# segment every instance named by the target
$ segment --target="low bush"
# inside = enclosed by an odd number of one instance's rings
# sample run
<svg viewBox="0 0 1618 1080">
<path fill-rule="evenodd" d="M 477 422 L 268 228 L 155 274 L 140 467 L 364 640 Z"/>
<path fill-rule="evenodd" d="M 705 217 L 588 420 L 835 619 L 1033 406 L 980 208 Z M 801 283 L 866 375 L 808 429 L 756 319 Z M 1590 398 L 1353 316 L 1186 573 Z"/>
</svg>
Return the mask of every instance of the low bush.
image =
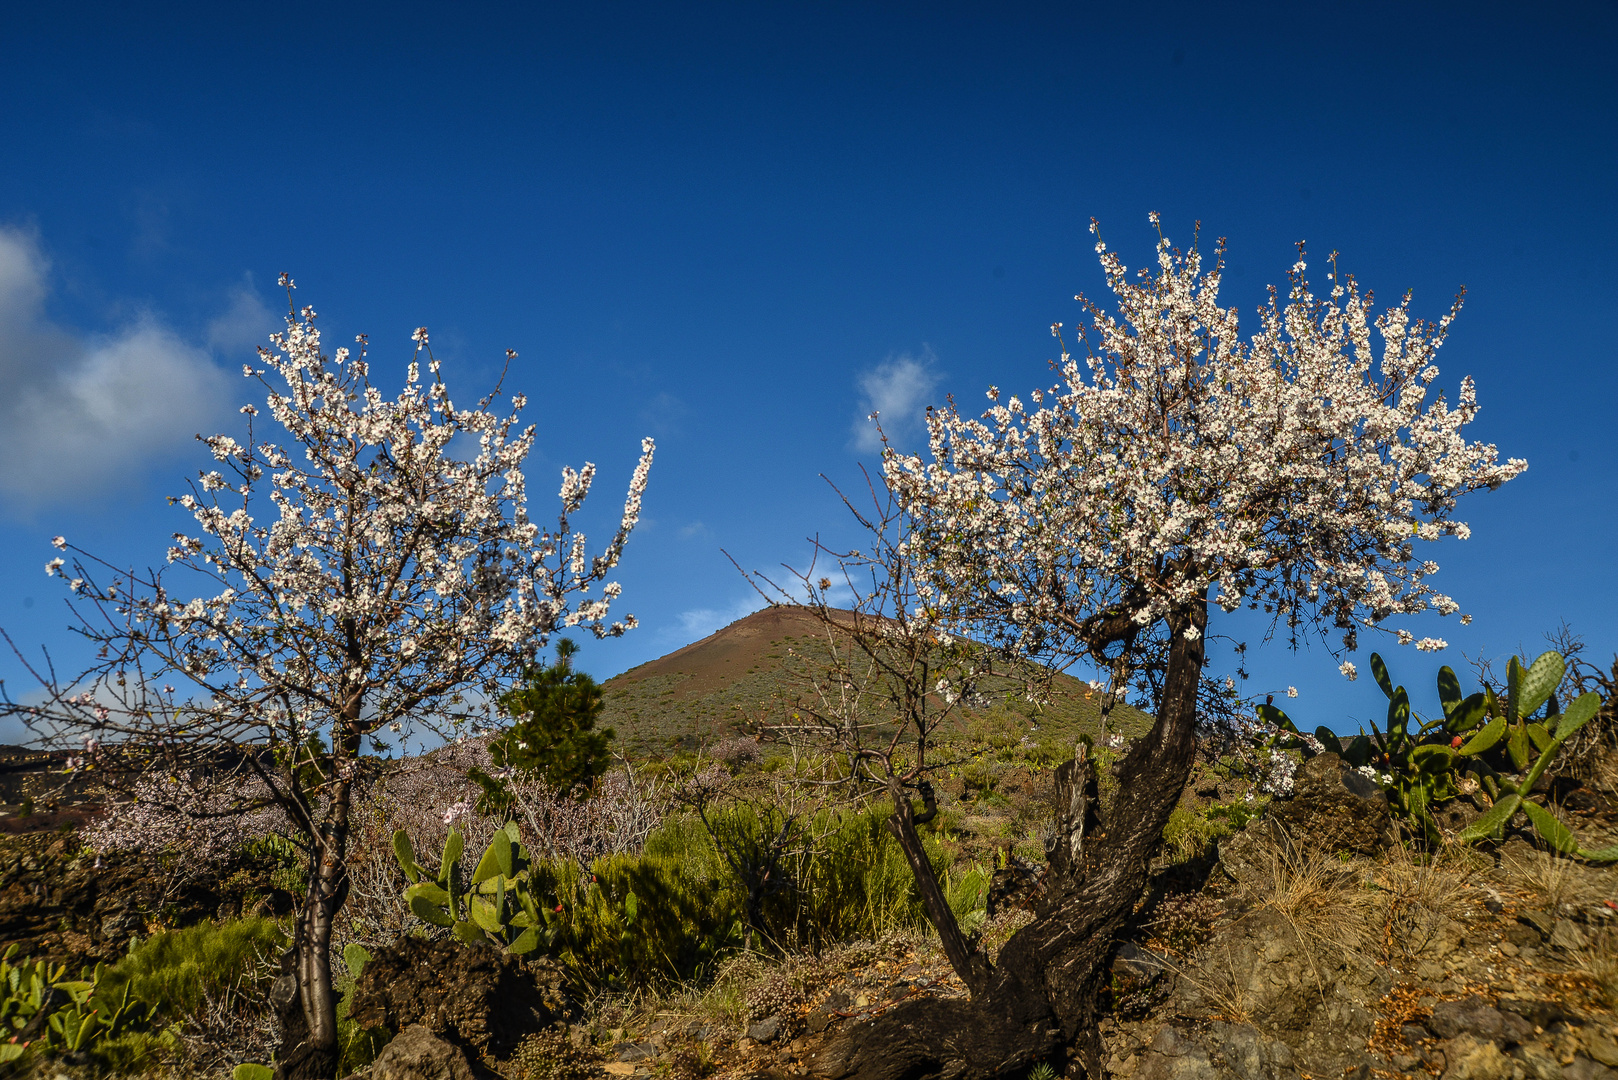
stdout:
<svg viewBox="0 0 1618 1080">
<path fill-rule="evenodd" d="M 612 855 L 595 860 L 587 873 L 574 862 L 550 861 L 534 868 L 539 888 L 555 898 L 549 951 L 572 975 L 589 985 L 613 989 L 665 986 L 697 978 L 709 973 L 721 950 L 737 939 L 740 914 L 735 896 L 725 888 L 705 835 L 678 820 L 653 833 L 642 855 Z"/>
<path fill-rule="evenodd" d="M 110 1001 L 121 1000 L 127 986 L 131 1000 L 157 1007 L 157 1016 L 172 1022 L 185 1019 L 202 1007 L 208 994 L 219 995 L 253 981 L 259 957 L 286 948 L 286 932 L 275 922 L 260 918 L 249 918 L 220 924 L 206 923 L 184 929 L 157 933 L 135 947 L 127 956 L 103 971 L 97 986 L 97 997 Z"/>
<path fill-rule="evenodd" d="M 586 985 L 613 990 L 660 988 L 711 978 L 721 958 L 741 946 L 746 893 L 695 816 L 673 816 L 649 836 L 643 852 L 598 858 L 585 871 L 576 862 L 553 860 L 534 866 L 536 888 L 551 899 L 547 917 L 552 931 L 547 951 Z M 770 948 L 819 950 L 842 941 L 878 939 L 896 931 L 915 930 L 927 924 L 907 860 L 886 827 L 886 810 L 874 808 L 861 811 L 822 811 L 807 833 L 811 840 L 783 866 L 789 886 L 772 895 L 765 909 L 764 943 Z M 981 908 L 988 875 L 979 867 L 957 875 L 937 838 L 927 834 L 923 839 L 958 917 L 964 919 Z M 727 813 L 750 813 L 745 806 Z"/>
</svg>

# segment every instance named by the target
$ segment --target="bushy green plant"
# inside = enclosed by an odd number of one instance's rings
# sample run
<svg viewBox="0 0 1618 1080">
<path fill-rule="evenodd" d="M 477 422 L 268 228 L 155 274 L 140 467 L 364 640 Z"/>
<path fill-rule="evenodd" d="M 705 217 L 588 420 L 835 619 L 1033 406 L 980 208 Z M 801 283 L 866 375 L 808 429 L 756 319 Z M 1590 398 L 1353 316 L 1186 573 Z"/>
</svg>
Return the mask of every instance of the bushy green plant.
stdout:
<svg viewBox="0 0 1618 1080">
<path fill-rule="evenodd" d="M 587 873 L 569 861 L 543 863 L 535 875 L 559 899 L 552 921 L 553 935 L 548 949 L 574 976 L 591 985 L 619 989 L 634 989 L 700 979 L 724 950 L 739 939 L 739 907 L 717 877 L 705 877 L 678 858 L 650 851 L 637 855 L 617 855 L 597 859 Z"/>
<path fill-rule="evenodd" d="M 1227 821 L 1217 821 L 1204 810 L 1187 807 L 1182 804 L 1173 809 L 1162 833 L 1165 850 L 1172 854 L 1174 863 L 1183 863 L 1201 856 L 1214 841 L 1234 831 Z"/>
<path fill-rule="evenodd" d="M 372 1063 L 394 1033 L 384 1026 L 367 1027 L 350 1018 L 349 1012 L 360 972 L 370 955 L 360 946 L 351 943 L 344 951 L 345 964 L 349 970 L 349 975 L 334 977 L 334 987 L 340 994 L 337 1016 L 340 1053 L 340 1075 L 347 1075 L 357 1071 Z"/>
<path fill-rule="evenodd" d="M 1526 669 L 1514 656 L 1509 663 L 1506 702 L 1499 702 L 1491 690 L 1487 693 L 1492 719 L 1474 739 L 1485 750 L 1500 744 L 1517 770 L 1528 769 L 1516 783 L 1506 776 L 1484 777 L 1494 801 L 1492 807 L 1462 832 L 1459 838 L 1466 842 L 1501 836 L 1520 813 L 1525 815 L 1541 837 L 1557 851 L 1595 862 L 1618 861 L 1618 843 L 1594 850 L 1584 848 L 1551 809 L 1529 800 L 1529 796 L 1565 741 L 1598 714 L 1601 698 L 1594 691 L 1583 694 L 1563 712 L 1557 706 L 1554 691 L 1565 670 L 1565 660 L 1556 652 L 1547 652 Z M 1535 723 L 1531 719 L 1542 703 L 1546 706 L 1543 721 Z M 1530 768 L 1530 743 L 1539 753 Z"/>
<path fill-rule="evenodd" d="M 909 865 L 887 826 L 887 814 L 879 809 L 842 813 L 833 828 L 826 829 L 803 870 L 799 939 L 812 947 L 858 938 L 876 940 L 889 931 L 918 925 L 924 917 Z M 937 872 L 949 864 L 932 834 L 923 834 L 922 839 Z"/>
<path fill-rule="evenodd" d="M 500 696 L 499 705 L 515 722 L 490 741 L 489 750 L 495 768 L 539 776 L 552 790 L 582 794 L 610 765 L 609 747 L 614 735 L 612 728 L 596 729 L 604 704 L 601 688 L 590 675 L 573 670 L 571 659 L 578 647 L 566 638 L 557 641 L 557 660 L 550 666 L 529 668 L 523 685 Z M 477 808 L 480 814 L 505 814 L 514 802 L 505 779 L 475 768 L 467 774 L 484 789 Z"/>
<path fill-rule="evenodd" d="M 973 761 L 962 769 L 960 774 L 963 784 L 963 789 L 966 794 L 977 797 L 988 795 L 994 792 L 999 783 L 1000 778 L 994 770 L 980 761 Z"/>
<path fill-rule="evenodd" d="M 6 1033 L 9 1041 L 0 1044 L 0 1062 L 13 1061 L 23 1056 L 33 1041 L 49 1042 L 51 1028 L 47 1022 L 51 1017 L 57 1002 L 64 998 L 72 1004 L 82 1005 L 93 988 L 92 982 L 68 979 L 65 965 L 51 964 L 42 960 L 17 959 L 19 946 L 13 943 L 0 958 L 0 1032 Z"/>
<path fill-rule="evenodd" d="M 210 923 L 153 934 L 112 966 L 102 970 L 96 992 L 108 1000 L 120 999 L 126 991 L 134 1001 L 154 1006 L 160 1018 L 174 1022 L 189 1016 L 204 1004 L 205 995 L 236 986 L 253 973 L 258 957 L 286 947 L 286 932 L 271 919 L 247 918 L 218 924 Z"/>
<path fill-rule="evenodd" d="M 160 1002 L 138 999 L 129 983 L 107 978 L 108 969 L 100 964 L 88 978 L 67 979 L 64 965 L 16 959 L 18 948 L 14 943 L 0 958 L 0 1032 L 12 1032 L 7 1041 L 0 1044 L 0 1063 L 16 1061 L 33 1050 L 80 1055 L 117 1075 L 137 1070 L 159 1052 L 173 1047 L 174 1028 L 161 1025 Z"/>
</svg>

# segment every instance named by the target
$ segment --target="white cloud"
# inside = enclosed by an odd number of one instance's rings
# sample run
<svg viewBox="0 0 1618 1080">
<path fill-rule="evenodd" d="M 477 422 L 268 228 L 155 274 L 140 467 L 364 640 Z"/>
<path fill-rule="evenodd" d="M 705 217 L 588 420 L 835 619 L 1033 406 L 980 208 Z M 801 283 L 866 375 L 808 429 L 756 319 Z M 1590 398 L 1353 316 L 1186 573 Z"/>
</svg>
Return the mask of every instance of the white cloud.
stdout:
<svg viewBox="0 0 1618 1080">
<path fill-rule="evenodd" d="M 186 342 L 148 315 L 109 335 L 84 335 L 52 324 L 44 312 L 49 267 L 34 237 L 20 231 L 0 229 L 0 493 L 16 504 L 31 506 L 105 489 L 139 471 L 152 457 L 177 450 L 221 420 L 226 402 L 226 379 L 207 352 Z M 246 304 L 237 297 L 226 319 L 236 328 Z"/>
<path fill-rule="evenodd" d="M 208 324 L 207 343 L 210 349 L 222 353 L 231 353 L 255 349 L 266 343 L 271 333 L 284 328 L 284 321 L 269 310 L 254 287 L 252 275 L 244 275 L 243 283 L 231 290 L 227 309 Z"/>
<path fill-rule="evenodd" d="M 677 639 L 682 646 L 704 638 L 722 628 L 765 607 L 763 600 L 755 594 L 751 594 L 723 608 L 702 608 L 683 611 L 676 615 L 676 624 L 663 629 L 658 636 L 663 639 Z"/>
<path fill-rule="evenodd" d="M 862 412 L 853 427 L 853 447 L 862 452 L 876 452 L 882 445 L 877 423 L 869 419 L 871 412 L 877 412 L 882 430 L 890 440 L 897 440 L 921 428 L 925 409 L 941 378 L 934 369 L 936 358 L 929 347 L 924 349 L 920 358 L 907 353 L 887 359 L 859 376 L 857 381 L 862 393 Z"/>
</svg>

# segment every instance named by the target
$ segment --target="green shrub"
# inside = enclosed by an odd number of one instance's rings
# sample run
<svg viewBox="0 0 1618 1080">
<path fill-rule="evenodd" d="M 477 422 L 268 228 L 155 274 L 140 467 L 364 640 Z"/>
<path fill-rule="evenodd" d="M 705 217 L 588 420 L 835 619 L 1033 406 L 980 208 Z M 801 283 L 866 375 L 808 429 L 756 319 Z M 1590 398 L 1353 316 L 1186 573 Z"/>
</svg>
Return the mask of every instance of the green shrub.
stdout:
<svg viewBox="0 0 1618 1080">
<path fill-rule="evenodd" d="M 552 861 L 535 866 L 535 881 L 540 891 L 555 897 L 555 906 L 547 915 L 554 934 L 548 951 L 578 978 L 593 986 L 622 989 L 674 984 L 706 976 L 722 950 L 739 938 L 739 904 L 720 876 L 717 856 L 703 830 L 683 818 L 674 818 L 650 835 L 641 855 L 612 855 L 596 860 L 587 874 L 571 861 Z"/>
<path fill-rule="evenodd" d="M 1046 768 L 1053 768 L 1074 756 L 1074 745 L 1070 742 L 1065 742 L 1050 734 L 1042 734 L 1037 744 L 1026 752 L 1027 759 L 1035 765 Z"/>
<path fill-rule="evenodd" d="M 337 976 L 334 972 L 334 988 L 341 994 L 337 1012 L 338 1037 L 341 1055 L 339 1075 L 346 1076 L 371 1064 L 394 1033 L 384 1026 L 366 1027 L 349 1018 L 349 1010 L 357 979 L 355 974 Z"/>
<path fill-rule="evenodd" d="M 967 726 L 967 738 L 970 742 L 997 750 L 1017 746 L 1028 725 L 1027 719 L 1002 703 L 986 711 L 975 713 Z"/>
<path fill-rule="evenodd" d="M 1171 812 L 1162 834 L 1165 849 L 1175 863 L 1185 862 L 1200 856 L 1214 840 L 1230 831 L 1227 825 L 1216 824 L 1201 812 L 1178 804 Z"/>
<path fill-rule="evenodd" d="M 205 993 L 218 994 L 249 981 L 260 955 L 285 948 L 286 932 L 274 922 L 260 918 L 248 918 L 219 924 L 207 923 L 184 929 L 157 933 L 135 947 L 129 954 L 104 971 L 97 985 L 97 998 L 119 1000 L 128 986 L 131 1000 L 156 1006 L 159 1017 L 171 1021 L 182 1020 L 203 1006 Z"/>
<path fill-rule="evenodd" d="M 854 938 L 876 940 L 889 931 L 916 925 L 922 911 L 907 860 L 886 826 L 887 812 L 879 808 L 841 815 L 834 829 L 826 834 L 800 875 L 801 903 L 798 939 L 812 949 Z M 922 836 L 936 867 L 948 860 L 939 855 L 936 838 Z"/>
<path fill-rule="evenodd" d="M 991 768 L 978 761 L 974 761 L 963 768 L 960 773 L 966 793 L 973 795 L 980 796 L 992 793 L 998 785 L 1000 778 Z"/>
<path fill-rule="evenodd" d="M 617 855 L 596 860 L 587 874 L 565 860 L 536 865 L 536 886 L 555 900 L 547 915 L 555 932 L 548 951 L 585 984 L 625 990 L 710 978 L 720 959 L 741 944 L 745 893 L 700 823 L 692 816 L 674 816 L 651 834 L 641 855 Z M 908 862 L 885 824 L 890 812 L 880 806 L 860 811 L 823 811 L 806 833 L 815 839 L 783 864 L 792 885 L 771 896 L 765 911 L 767 938 L 778 946 L 817 949 L 854 939 L 875 940 L 893 931 L 923 927 L 927 921 Z M 922 841 L 960 919 L 981 907 L 988 876 L 978 867 L 956 877 L 937 838 L 924 831 Z M 749 814 L 743 806 L 725 813 Z"/>
</svg>

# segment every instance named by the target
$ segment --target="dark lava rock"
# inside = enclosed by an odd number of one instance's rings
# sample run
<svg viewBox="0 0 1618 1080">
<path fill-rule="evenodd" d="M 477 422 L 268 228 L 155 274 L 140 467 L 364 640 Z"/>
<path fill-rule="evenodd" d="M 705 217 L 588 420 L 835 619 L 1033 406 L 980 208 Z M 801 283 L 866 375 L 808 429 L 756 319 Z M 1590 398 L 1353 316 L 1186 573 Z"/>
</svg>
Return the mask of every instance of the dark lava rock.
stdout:
<svg viewBox="0 0 1618 1080">
<path fill-rule="evenodd" d="M 290 913 L 294 908 L 296 900 L 290 892 L 282 888 L 277 887 L 271 889 L 261 900 L 256 907 L 255 913 L 261 917 L 279 917 Z"/>
<path fill-rule="evenodd" d="M 1582 1023 L 1577 1017 L 1570 1014 L 1559 1003 L 1543 1000 L 1502 996 L 1499 1005 L 1503 1012 L 1511 1013 L 1520 1017 L 1530 1025 L 1548 1028 L 1560 1021 L 1566 1020 L 1574 1024 Z"/>
<path fill-rule="evenodd" d="M 470 1060 L 463 1049 L 436 1036 L 426 1026 L 414 1024 L 407 1027 L 388 1043 L 370 1067 L 368 1080 L 484 1080 L 492 1075 Z"/>
<path fill-rule="evenodd" d="M 407 936 L 376 952 L 358 977 L 349 1015 L 364 1026 L 384 1025 L 396 1031 L 414 1024 L 483 1054 L 505 1057 L 526 1035 L 565 1020 L 576 1011 L 556 964 L 544 958 L 526 962 L 487 946 L 469 946 L 451 938 L 431 942 Z"/>
<path fill-rule="evenodd" d="M 1043 885 L 1043 868 L 1033 866 L 1015 855 L 1011 855 L 1006 866 L 996 870 L 992 877 L 985 899 L 985 913 L 991 918 L 1001 911 L 1020 909 L 1034 911 L 1040 898 Z"/>
<path fill-rule="evenodd" d="M 66 963 L 72 971 L 99 962 L 114 962 L 127 953 L 132 939 L 145 937 L 152 921 L 169 928 L 186 927 L 213 917 L 223 905 L 240 907 L 243 898 L 260 895 L 269 888 L 270 867 L 256 865 L 244 858 L 181 873 L 158 857 L 129 852 L 86 853 L 78 836 L 74 833 L 0 836 L 0 948 L 16 942 L 24 956 Z"/>
<path fill-rule="evenodd" d="M 1549 938 L 1555 928 L 1556 916 L 1547 912 L 1535 910 L 1527 910 L 1518 913 L 1517 918 L 1519 924 L 1530 928 L 1536 932 L 1539 942 Z M 1513 942 L 1520 946 L 1524 942 Z"/>
<path fill-rule="evenodd" d="M 1137 1080 L 1217 1080 L 1218 1074 L 1206 1049 L 1175 1027 L 1167 1026 L 1157 1032 L 1142 1058 L 1141 1066 L 1136 1074 Z"/>
<path fill-rule="evenodd" d="M 656 1045 L 650 1042 L 641 1043 L 622 1043 L 615 1047 L 615 1060 L 622 1062 L 637 1062 L 655 1058 L 659 1054 Z"/>
<path fill-rule="evenodd" d="M 1272 806 L 1269 815 L 1293 834 L 1333 851 L 1346 850 L 1369 855 L 1387 846 L 1393 837 L 1387 796 L 1374 781 L 1350 768 L 1337 753 L 1317 754 L 1303 765 L 1296 777 L 1293 796 Z"/>
<path fill-rule="evenodd" d="M 747 1037 L 759 1043 L 767 1043 L 775 1039 L 780 1031 L 781 1024 L 779 1016 L 770 1016 L 751 1025 L 747 1031 Z"/>
<path fill-rule="evenodd" d="M 1123 942 L 1118 946 L 1111 969 L 1115 975 L 1123 975 L 1142 983 L 1148 983 L 1169 969 L 1165 960 L 1131 942 Z"/>
<path fill-rule="evenodd" d="M 1517 1014 L 1503 1012 L 1489 1005 L 1482 999 L 1474 996 L 1453 1001 L 1441 1002 L 1433 1008 L 1432 1017 L 1427 1026 L 1440 1037 L 1448 1039 L 1467 1034 L 1483 1041 L 1517 1043 L 1533 1035 L 1533 1026 Z"/>
</svg>

